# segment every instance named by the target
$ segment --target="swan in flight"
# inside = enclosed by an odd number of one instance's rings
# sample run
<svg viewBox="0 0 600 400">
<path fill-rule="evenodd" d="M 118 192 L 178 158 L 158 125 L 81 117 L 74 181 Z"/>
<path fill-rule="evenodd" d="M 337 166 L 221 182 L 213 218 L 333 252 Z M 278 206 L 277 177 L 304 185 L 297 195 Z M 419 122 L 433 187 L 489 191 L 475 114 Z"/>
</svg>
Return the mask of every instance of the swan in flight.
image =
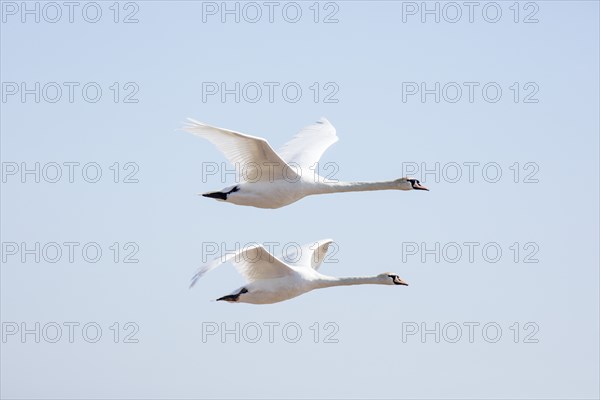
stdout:
<svg viewBox="0 0 600 400">
<path fill-rule="evenodd" d="M 409 286 L 396 274 L 388 272 L 374 276 L 338 278 L 320 274 L 318 270 L 324 259 L 332 240 L 328 239 L 307 244 L 288 255 L 285 262 L 271 254 L 266 248 L 261 245 L 248 246 L 235 253 L 229 254 L 225 257 L 220 257 L 201 267 L 193 277 L 191 282 L 190 289 L 207 272 L 226 262 L 230 261 L 248 283 L 229 294 L 220 298 L 216 301 L 259 304 L 269 304 L 284 301 L 298 296 L 315 289 L 337 286 L 343 286 L 365 284 L 400 285 Z"/>
<path fill-rule="evenodd" d="M 322 118 L 315 123 L 304 128 L 276 153 L 265 139 L 222 128 L 215 127 L 190 119 L 182 129 L 195 135 L 206 139 L 215 145 L 236 168 L 240 176 L 239 184 L 228 187 L 219 191 L 204 193 L 203 196 L 234 204 L 275 209 L 291 204 L 309 195 L 344 192 L 384 190 L 428 190 L 416 179 L 402 178 L 390 181 L 374 182 L 346 182 L 330 181 L 312 171 L 326 149 L 338 140 L 335 128 L 327 119 Z"/>
</svg>

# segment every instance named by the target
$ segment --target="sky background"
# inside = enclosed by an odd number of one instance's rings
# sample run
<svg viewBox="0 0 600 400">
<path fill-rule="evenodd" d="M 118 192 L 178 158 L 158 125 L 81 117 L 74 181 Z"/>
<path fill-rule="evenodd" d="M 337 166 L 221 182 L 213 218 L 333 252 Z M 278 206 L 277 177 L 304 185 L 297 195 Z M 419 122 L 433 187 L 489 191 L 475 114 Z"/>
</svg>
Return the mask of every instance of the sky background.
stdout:
<svg viewBox="0 0 600 400">
<path fill-rule="evenodd" d="M 203 14 L 222 3 L 144 1 L 119 4 L 118 24 L 114 22 L 114 2 L 98 2 L 103 14 L 96 24 L 82 18 L 83 1 L 69 22 L 65 5 L 59 22 L 50 23 L 55 11 L 47 7 L 38 24 L 30 14 L 21 22 L 21 2 L 2 2 L 1 57 L 2 258 L 1 277 L 1 394 L 3 398 L 365 398 L 599 398 L 599 192 L 598 1 L 500 2 L 501 18 L 493 24 L 482 17 L 483 1 L 469 20 L 466 6 L 458 23 L 404 14 L 422 3 L 342 1 L 326 3 L 297 2 L 303 16 L 294 24 L 281 16 L 284 5 L 293 19 L 295 5 L 280 1 L 271 23 L 261 1 L 262 19 L 252 24 L 253 9 L 239 17 Z M 208 142 L 178 130 L 186 116 L 265 138 L 276 148 L 322 115 L 330 119 L 341 139 L 327 151 L 321 161 L 335 163 L 339 180 L 388 180 L 403 176 L 407 163 L 462 167 L 462 178 L 415 174 L 432 191 L 351 193 L 309 197 L 282 209 L 266 210 L 222 204 L 196 195 L 231 184 L 215 175 L 202 180 L 203 163 L 222 163 L 226 159 Z M 192 291 L 187 286 L 209 242 L 228 249 L 251 242 L 303 243 L 331 237 L 339 250 L 320 270 L 335 276 L 372 275 L 393 270 L 411 285 L 407 287 L 361 286 L 315 291 L 283 303 L 261 306 L 211 301 L 241 286 L 244 280 L 228 265 L 209 273 Z M 204 83 L 278 82 L 272 103 L 265 92 L 258 102 L 202 95 Z M 425 82 L 428 88 L 454 81 L 465 89 L 457 102 L 410 96 L 403 101 L 403 82 Z M 22 244 L 32 249 L 36 244 L 78 242 L 73 263 L 65 252 L 56 263 L 21 256 Z M 5 174 L 14 166 L 33 168 L 36 162 L 43 166 L 63 165 L 59 182 Z M 55 81 L 64 88 L 62 98 L 53 104 L 52 84 L 37 104 L 33 95 L 9 94 L 24 81 L 29 89 Z M 423 248 L 433 248 L 457 242 L 464 253 L 455 261 L 453 252 L 421 257 Z M 97 183 L 86 183 L 80 171 L 85 163 L 98 163 L 103 175 Z M 247 336 L 202 336 L 208 326 L 235 330 L 236 322 Z M 92 241 L 103 250 L 99 262 L 85 262 L 80 249 Z M 80 89 L 90 81 L 102 87 L 102 97 L 94 103 L 85 100 Z M 503 90 L 497 102 L 485 101 L 480 88 L 493 81 Z M 80 329 L 89 322 L 103 330 L 97 343 L 87 343 Z M 291 81 L 303 89 L 297 102 L 286 101 L 280 88 Z M 33 329 L 39 322 L 41 338 L 6 334 L 13 327 Z M 489 243 L 503 251 L 498 262 L 487 261 L 480 250 Z M 302 330 L 302 336 L 292 344 L 281 331 L 288 322 Z M 498 165 L 503 175 L 492 184 L 481 169 L 486 164 Z M 434 334 L 406 336 L 410 327 L 433 329 L 440 323 L 439 344 Z M 484 336 L 483 325 L 500 326 L 503 335 L 493 344 L 494 327 Z M 71 184 L 65 162 L 80 162 Z M 477 82 L 472 103 L 462 82 Z M 53 323 L 62 326 L 62 338 L 52 344 L 53 332 Z M 77 82 L 72 103 L 63 82 Z M 464 242 L 478 243 L 471 263 Z M 479 163 L 471 183 L 465 163 Z M 125 255 L 137 248 L 136 263 L 123 263 Z M 65 323 L 78 323 L 71 344 Z M 477 323 L 471 344 L 465 323 Z M 316 81 L 321 89 L 316 103 L 310 88 Z M 135 170 L 136 183 L 124 183 L 125 174 Z M 407 255 L 407 243 L 417 243 L 417 255 Z M 126 343 L 125 335 L 136 327 L 135 343 Z M 278 323 L 270 344 L 267 323 Z M 262 336 L 253 344 L 254 327 L 262 326 Z M 462 336 L 453 344 L 455 325 L 462 327 Z M 438 3 L 448 20 L 454 11 Z M 335 103 L 324 101 L 333 86 Z M 118 263 L 110 246 L 119 243 Z M 122 23 L 130 12 L 138 23 Z M 330 12 L 338 22 L 322 22 Z M 111 88 L 120 87 L 116 103 Z M 515 81 L 520 90 L 516 103 L 514 97 Z M 121 172 L 115 184 L 114 163 Z M 115 322 L 121 335 L 114 340 Z"/>
</svg>

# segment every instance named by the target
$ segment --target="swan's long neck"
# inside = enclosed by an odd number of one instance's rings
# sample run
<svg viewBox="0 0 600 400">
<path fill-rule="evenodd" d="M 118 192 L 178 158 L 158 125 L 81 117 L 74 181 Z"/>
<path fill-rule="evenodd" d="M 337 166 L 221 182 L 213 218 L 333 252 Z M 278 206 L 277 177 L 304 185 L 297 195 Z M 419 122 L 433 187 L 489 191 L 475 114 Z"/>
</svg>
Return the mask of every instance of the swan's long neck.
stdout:
<svg viewBox="0 0 600 400">
<path fill-rule="evenodd" d="M 380 182 L 345 182 L 319 183 L 313 186 L 313 194 L 338 193 L 343 192 L 375 191 L 380 190 L 394 190 L 399 189 L 398 181 L 382 181 Z"/>
<path fill-rule="evenodd" d="M 324 288 L 336 286 L 346 286 L 368 284 L 385 284 L 379 276 L 365 277 L 343 277 L 341 278 L 324 276 L 317 282 L 317 288 Z"/>
</svg>

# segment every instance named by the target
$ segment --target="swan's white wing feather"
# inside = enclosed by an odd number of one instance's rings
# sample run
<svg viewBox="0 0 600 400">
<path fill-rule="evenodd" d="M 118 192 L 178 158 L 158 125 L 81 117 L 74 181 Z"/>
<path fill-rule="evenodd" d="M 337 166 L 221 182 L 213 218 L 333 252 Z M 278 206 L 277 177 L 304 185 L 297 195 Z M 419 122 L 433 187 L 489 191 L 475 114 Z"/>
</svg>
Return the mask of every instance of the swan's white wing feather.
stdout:
<svg viewBox="0 0 600 400">
<path fill-rule="evenodd" d="M 300 247 L 297 251 L 289 251 L 284 260 L 291 265 L 297 267 L 306 267 L 318 270 L 324 260 L 330 245 L 334 241 L 330 239 L 325 239 L 319 241 L 308 243 Z"/>
<path fill-rule="evenodd" d="M 239 171 L 244 172 L 240 176 L 242 180 L 259 181 L 265 181 L 273 179 L 282 179 L 285 170 L 285 176 L 289 179 L 294 179 L 295 175 L 294 170 L 289 168 L 284 160 L 276 153 L 265 139 L 222 128 L 211 126 L 201 122 L 188 118 L 188 123 L 184 125 L 183 130 L 206 139 L 215 145 L 236 168 Z"/>
<path fill-rule="evenodd" d="M 192 278 L 190 288 L 194 286 L 198 280 L 205 274 L 215 268 L 229 261 L 234 265 L 239 273 L 245 278 L 247 282 L 252 282 L 258 280 L 279 278 L 292 275 L 296 272 L 283 262 L 274 256 L 261 245 L 256 245 L 252 246 L 247 246 L 237 252 L 229 254 L 224 257 L 218 257 L 211 262 L 199 268 L 196 273 Z"/>
<path fill-rule="evenodd" d="M 315 123 L 304 128 L 300 131 L 287 143 L 280 149 L 278 153 L 286 162 L 299 164 L 301 168 L 306 169 L 310 167 L 319 161 L 325 151 L 333 144 L 338 141 L 335 128 L 326 118 L 322 117 Z"/>
</svg>

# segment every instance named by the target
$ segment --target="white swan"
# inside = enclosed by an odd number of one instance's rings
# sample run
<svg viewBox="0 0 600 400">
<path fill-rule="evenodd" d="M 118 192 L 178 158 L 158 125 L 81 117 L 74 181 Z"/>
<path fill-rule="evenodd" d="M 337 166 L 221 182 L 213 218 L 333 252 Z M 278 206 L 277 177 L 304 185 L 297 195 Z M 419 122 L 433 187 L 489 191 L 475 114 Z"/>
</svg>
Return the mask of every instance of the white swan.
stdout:
<svg viewBox="0 0 600 400">
<path fill-rule="evenodd" d="M 246 279 L 247 284 L 235 290 L 232 294 L 221 297 L 216 301 L 222 301 L 259 304 L 269 304 L 288 300 L 315 289 L 339 286 L 366 284 L 399 285 L 409 286 L 397 275 L 389 272 L 369 277 L 354 277 L 340 278 L 323 275 L 318 270 L 324 259 L 332 240 L 328 239 L 304 245 L 300 248 L 298 253 L 291 253 L 286 256 L 293 261 L 285 262 L 275 257 L 261 245 L 248 246 L 239 251 L 217 259 L 206 265 L 201 267 L 193 277 L 190 288 L 207 272 L 228 261 L 232 263 L 238 271 Z"/>
<path fill-rule="evenodd" d="M 327 119 L 322 118 L 314 124 L 304 128 L 278 152 L 275 152 L 265 139 L 221 128 L 215 127 L 190 119 L 184 130 L 208 140 L 214 144 L 237 169 L 240 175 L 240 183 L 226 188 L 220 191 L 204 193 L 203 196 L 239 205 L 252 206 L 260 208 L 279 208 L 290 204 L 308 195 L 343 192 L 385 190 L 427 190 L 417 179 L 401 178 L 396 180 L 379 182 L 329 182 L 314 172 L 314 167 L 328 147 L 338 140 L 335 129 Z"/>
</svg>

